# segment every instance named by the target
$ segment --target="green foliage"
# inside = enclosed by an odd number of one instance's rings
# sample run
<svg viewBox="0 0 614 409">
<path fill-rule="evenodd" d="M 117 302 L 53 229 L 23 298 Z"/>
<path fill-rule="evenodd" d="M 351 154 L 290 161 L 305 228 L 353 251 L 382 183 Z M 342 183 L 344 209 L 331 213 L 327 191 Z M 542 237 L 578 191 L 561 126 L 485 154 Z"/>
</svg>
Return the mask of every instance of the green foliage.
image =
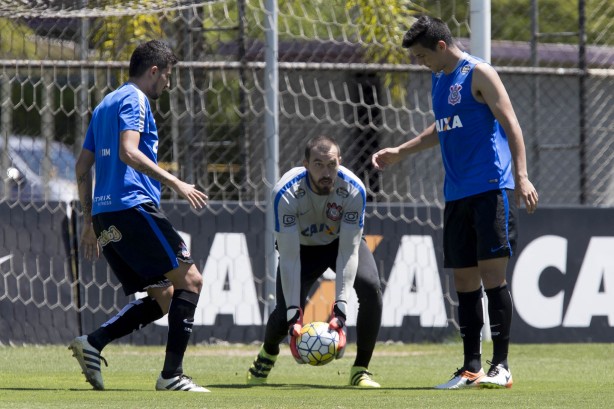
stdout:
<svg viewBox="0 0 614 409">
<path fill-rule="evenodd" d="M 499 0 L 491 2 L 492 40 L 531 41 L 531 14 L 532 0 Z M 559 33 L 563 32 L 574 33 L 578 31 L 578 1 L 566 0 L 536 0 L 539 19 L 539 33 Z M 606 0 L 585 1 L 587 44 L 614 45 L 614 38 L 611 34 L 611 23 L 614 19 L 614 7 Z M 449 26 L 453 34 L 457 37 L 469 37 L 470 33 L 469 27 L 465 22 L 469 22 L 469 1 L 445 1 L 417 0 L 416 2 L 427 10 L 428 14 L 442 18 Z M 557 35 L 540 38 L 541 43 L 564 43 L 577 44 L 578 36 L 564 36 Z"/>
<path fill-rule="evenodd" d="M 343 37 L 344 30 L 345 26 L 348 22 L 347 17 L 344 12 L 344 2 L 337 0 L 312 0 L 308 1 L 302 0 L 279 0 L 279 35 L 282 40 L 287 38 L 292 39 L 298 38 L 307 40 L 314 39 L 328 41 L 337 41 Z"/>
<path fill-rule="evenodd" d="M 238 408 L 390 408 L 543 408 L 609 408 L 614 400 L 614 344 L 569 344 L 511 345 L 510 362 L 515 383 L 511 390 L 477 390 L 443 391 L 433 390 L 432 386 L 447 380 L 462 360 L 462 344 L 455 342 L 443 344 L 378 344 L 369 368 L 383 387 L 377 390 L 362 390 L 347 386 L 350 367 L 355 356 L 356 346 L 350 344 L 345 357 L 322 367 L 295 364 L 286 346 L 282 346 L 282 353 L 271 373 L 268 386 L 250 388 L 245 385 L 245 375 L 260 345 L 189 346 L 184 364 L 185 372 L 211 390 L 211 394 L 202 394 L 155 392 L 153 388 L 163 362 L 164 346 L 140 347 L 112 344 L 103 351 L 110 366 L 102 367 L 107 391 L 95 391 L 85 382 L 77 363 L 65 346 L 0 347 L 0 407 L 21 409 L 44 408 L 78 409 L 85 408 Z M 487 360 L 492 350 L 492 343 L 485 343 L 483 357 Z"/>
<path fill-rule="evenodd" d="M 432 0 L 416 0 L 415 2 L 424 9 L 424 13 L 442 19 L 449 27 L 453 35 L 458 38 L 465 37 L 469 37 L 469 28 L 467 23 L 469 20 L 469 7 L 470 1 L 466 1 Z M 491 9 L 495 8 L 494 2 L 495 3 L 499 1 L 491 1 Z M 523 9 L 523 13 L 527 13 Z"/>
<path fill-rule="evenodd" d="M 95 24 L 91 34 L 91 40 L 95 48 L 98 52 L 98 58 L 102 60 L 129 60 L 133 50 L 140 43 L 150 40 L 163 38 L 163 34 L 158 17 L 154 14 L 139 15 L 116 17 L 115 16 L 102 18 Z M 104 3 L 106 8 L 115 8 L 125 2 L 122 0 L 109 0 Z M 141 4 L 154 6 L 157 0 L 141 0 Z"/>
<path fill-rule="evenodd" d="M 346 7 L 354 15 L 353 22 L 359 29 L 360 43 L 367 45 L 367 57 L 371 62 L 394 63 L 408 63 L 407 52 L 401 46 L 403 36 L 415 20 L 415 16 L 424 11 L 409 0 L 349 0 Z"/>
<path fill-rule="evenodd" d="M 340 41 L 343 37 L 350 22 L 345 11 L 345 2 L 338 0 L 278 0 L 278 37 L 280 41 L 289 40 L 309 41 L 313 40 L 330 41 Z M 205 35 L 205 42 L 213 52 L 221 43 L 238 40 L 239 11 L 237 1 L 229 2 L 213 2 L 207 6 L 206 13 L 212 17 L 203 20 L 203 25 L 206 30 Z M 265 41 L 266 14 L 263 8 L 265 4 L 258 0 L 245 0 L 245 11 L 243 24 L 245 40 L 249 41 L 254 40 Z"/>
<path fill-rule="evenodd" d="M 0 55 L 5 59 L 27 59 L 36 58 L 36 46 L 32 39 L 34 34 L 33 30 L 13 19 L 8 19 L 4 17 L 0 17 Z"/>
<path fill-rule="evenodd" d="M 358 27 L 357 34 L 360 39 L 359 43 L 366 46 L 365 57 L 368 62 L 398 64 L 409 63 L 409 54 L 401 46 L 403 36 L 415 20 L 415 16 L 426 10 L 409 0 L 348 0 L 345 7 L 353 16 L 352 23 Z M 383 84 L 385 88 L 389 88 L 394 101 L 405 101 L 407 74 L 386 73 L 383 78 Z"/>
<path fill-rule="evenodd" d="M 492 4 L 492 20 L 506 23 L 498 25 L 499 29 L 493 33 L 493 39 L 520 41 L 531 41 L 531 0 L 501 0 Z M 577 1 L 543 0 L 537 0 L 539 20 L 539 31 L 543 33 L 574 32 L 578 30 L 578 8 Z M 540 42 L 549 43 L 577 43 L 578 37 L 567 37 L 556 36 L 540 38 Z M 525 10 L 522 14 L 519 10 Z"/>
</svg>

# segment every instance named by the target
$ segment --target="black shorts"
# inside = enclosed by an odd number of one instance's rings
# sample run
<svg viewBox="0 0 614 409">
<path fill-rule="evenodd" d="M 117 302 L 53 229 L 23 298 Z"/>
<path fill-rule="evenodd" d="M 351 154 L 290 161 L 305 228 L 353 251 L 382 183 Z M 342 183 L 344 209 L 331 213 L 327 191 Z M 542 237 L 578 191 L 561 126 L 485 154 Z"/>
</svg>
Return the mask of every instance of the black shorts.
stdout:
<svg viewBox="0 0 614 409">
<path fill-rule="evenodd" d="M 307 298 L 314 285 L 327 269 L 336 270 L 336 263 L 338 252 L 339 240 L 337 239 L 327 245 L 313 246 L 300 245 L 301 277 L 301 287 L 300 296 L 301 308 L 305 307 Z M 381 284 L 378 270 L 373 256 L 363 237 L 360 243 L 358 255 L 358 265 L 354 284 L 354 288 L 360 300 L 369 298 L 368 294 L 381 294 Z M 277 307 L 282 310 L 285 318 L 286 306 L 281 281 L 281 275 L 278 266 L 276 284 Z"/>
<path fill-rule="evenodd" d="M 513 190 L 506 189 L 502 190 L 493 190 L 446 203 L 444 214 L 444 234 L 443 243 L 445 268 L 465 268 L 477 266 L 478 260 L 512 256 L 515 250 L 517 237 L 517 208 L 514 199 Z"/>
<path fill-rule="evenodd" d="M 353 287 L 356 293 L 359 308 L 356 320 L 356 342 L 358 350 L 373 351 L 381 323 L 382 307 L 382 295 L 380 278 L 374 257 L 364 239 L 360 243 L 358 254 L 358 263 L 356 275 Z M 318 280 L 328 268 L 335 270 L 339 244 L 338 239 L 327 245 L 315 246 L 300 246 L 301 277 L 300 306 L 304 309 L 306 304 L 306 300 Z M 278 267 L 276 281 L 276 307 L 269 317 L 266 327 L 264 344 L 278 344 L 288 335 L 286 304 L 281 283 L 281 275 Z"/>
<path fill-rule="evenodd" d="M 122 211 L 99 213 L 93 217 L 93 227 L 104 255 L 109 265 L 121 283 L 125 294 L 129 295 L 139 291 L 143 291 L 150 286 L 171 284 L 163 275 L 179 266 L 179 261 L 190 264 L 194 264 L 188 249 L 181 237 L 158 207 L 150 203 L 145 203 Z"/>
</svg>

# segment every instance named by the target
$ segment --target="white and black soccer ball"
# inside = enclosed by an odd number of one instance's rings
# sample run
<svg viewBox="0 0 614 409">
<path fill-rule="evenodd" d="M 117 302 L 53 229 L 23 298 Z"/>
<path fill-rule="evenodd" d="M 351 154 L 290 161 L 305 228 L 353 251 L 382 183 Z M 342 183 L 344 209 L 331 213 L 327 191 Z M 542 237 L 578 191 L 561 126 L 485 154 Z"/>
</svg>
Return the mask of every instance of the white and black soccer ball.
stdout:
<svg viewBox="0 0 614 409">
<path fill-rule="evenodd" d="M 329 324 L 324 322 L 311 322 L 303 326 L 300 332 L 300 336 L 296 340 L 297 349 L 303 361 L 313 366 L 319 366 L 324 365 L 334 360 L 337 350 L 339 342 L 339 335 L 336 331 L 329 329 Z"/>
</svg>

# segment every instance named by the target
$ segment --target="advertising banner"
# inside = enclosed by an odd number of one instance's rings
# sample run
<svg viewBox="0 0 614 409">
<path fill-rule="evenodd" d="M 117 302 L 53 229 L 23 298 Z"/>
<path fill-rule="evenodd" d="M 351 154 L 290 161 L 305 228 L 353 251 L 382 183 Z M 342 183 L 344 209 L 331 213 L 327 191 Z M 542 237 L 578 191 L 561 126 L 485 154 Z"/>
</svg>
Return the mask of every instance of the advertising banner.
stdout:
<svg viewBox="0 0 614 409">
<path fill-rule="evenodd" d="M 542 208 L 532 216 L 521 210 L 518 248 L 508 267 L 508 281 L 515 307 L 512 334 L 512 342 L 529 343 L 574 342 L 614 342 L 614 209 L 582 208 Z M 78 258 L 76 233 L 65 213 L 0 206 L 0 343 L 65 343 L 76 335 L 90 332 L 119 312 L 123 306 L 134 299 L 125 295 L 103 258 L 93 263 Z M 164 210 L 185 241 L 205 280 L 195 319 L 193 342 L 258 342 L 262 340 L 268 313 L 274 304 L 273 277 L 265 271 L 265 213 L 254 206 L 249 212 L 239 206 L 213 204 L 200 214 L 195 214 L 185 204 L 163 203 Z M 438 342 L 457 337 L 456 294 L 450 270 L 443 269 L 441 211 L 437 208 L 400 206 L 386 209 L 386 217 L 377 217 L 378 212 L 369 208 L 365 226 L 365 239 L 374 256 L 382 280 L 383 312 L 379 341 Z M 310 294 L 310 301 L 305 309 L 305 321 L 327 320 L 334 294 L 334 273 L 328 270 Z M 122 341 L 142 344 L 164 344 L 168 326 L 164 318 L 127 337 Z M 358 301 L 353 293 L 348 306 L 348 339 L 355 342 L 355 326 Z"/>
</svg>

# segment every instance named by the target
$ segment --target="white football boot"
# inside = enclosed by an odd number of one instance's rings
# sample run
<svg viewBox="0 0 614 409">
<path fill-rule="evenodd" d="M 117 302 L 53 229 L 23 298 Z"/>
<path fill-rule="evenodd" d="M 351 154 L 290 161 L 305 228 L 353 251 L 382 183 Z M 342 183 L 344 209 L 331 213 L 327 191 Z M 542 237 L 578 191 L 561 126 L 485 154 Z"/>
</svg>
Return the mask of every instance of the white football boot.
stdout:
<svg viewBox="0 0 614 409">
<path fill-rule="evenodd" d="M 101 356 L 99 351 L 90 344 L 87 339 L 87 335 L 83 335 L 75 338 L 69 345 L 68 349 L 72 350 L 74 356 L 77 360 L 87 381 L 97 390 L 104 390 L 104 384 L 101 372 L 101 359 L 108 367 L 106 360 Z"/>
<path fill-rule="evenodd" d="M 211 391 L 193 382 L 192 378 L 183 374 L 169 379 L 165 379 L 160 375 L 156 383 L 155 389 L 158 391 L 175 391 L 194 392 L 207 393 Z"/>
<path fill-rule="evenodd" d="M 497 365 L 491 365 L 491 366 L 485 377 L 480 380 L 480 387 L 485 388 L 511 388 L 513 384 L 513 380 L 512 375 L 510 370 L 505 368 L 501 363 Z"/>
<path fill-rule="evenodd" d="M 447 389 L 457 389 L 477 387 L 485 375 L 485 374 L 482 368 L 476 373 L 471 372 L 462 368 L 456 371 L 448 382 L 436 386 L 433 388 L 442 390 Z"/>
</svg>

